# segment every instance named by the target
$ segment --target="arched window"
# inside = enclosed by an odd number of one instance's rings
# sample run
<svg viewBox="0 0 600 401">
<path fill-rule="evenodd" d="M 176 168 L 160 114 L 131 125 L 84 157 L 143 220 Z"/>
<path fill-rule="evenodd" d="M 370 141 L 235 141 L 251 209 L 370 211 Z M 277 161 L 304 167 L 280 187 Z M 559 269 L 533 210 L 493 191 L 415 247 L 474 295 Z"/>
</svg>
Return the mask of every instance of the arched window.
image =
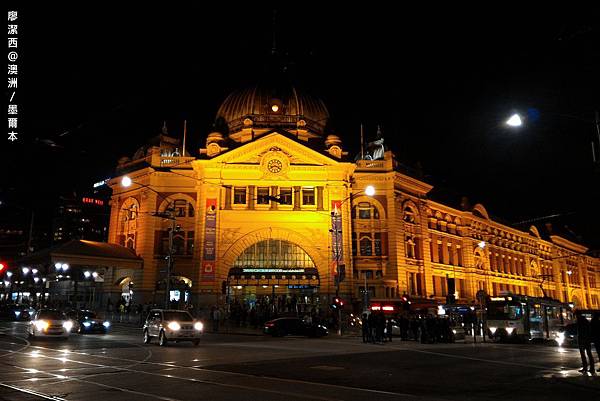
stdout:
<svg viewBox="0 0 600 401">
<path fill-rule="evenodd" d="M 368 235 L 361 236 L 359 243 L 360 243 L 360 252 L 361 256 L 372 256 L 373 253 L 372 240 L 371 236 L 367 234 Z"/>
<path fill-rule="evenodd" d="M 416 221 L 416 215 L 412 207 L 408 206 L 404 208 L 404 212 L 403 219 L 405 222 L 411 223 L 415 223 Z"/>
<path fill-rule="evenodd" d="M 179 227 L 173 237 L 173 254 L 178 255 L 193 255 L 195 234 L 194 229 L 194 222 L 195 210 L 191 200 L 182 198 L 185 195 L 175 195 L 175 196 L 165 199 L 161 206 L 161 211 L 169 213 L 171 209 L 174 214 L 176 223 Z M 155 255 L 169 255 L 169 233 L 171 229 L 172 221 L 165 218 L 162 222 L 161 230 L 155 237 Z"/>
<path fill-rule="evenodd" d="M 285 269 L 302 268 L 315 268 L 314 263 L 310 256 L 299 246 L 293 243 L 283 240 L 269 239 L 255 243 L 244 250 L 233 263 L 233 267 L 244 268 L 281 268 Z"/>
<path fill-rule="evenodd" d="M 175 211 L 175 216 L 178 217 L 194 217 L 194 208 L 192 204 L 187 201 L 183 199 L 178 199 L 173 202 L 173 207 Z"/>
<path fill-rule="evenodd" d="M 139 202 L 134 198 L 128 198 L 123 203 L 119 212 L 119 226 L 118 230 L 117 241 L 120 245 L 125 246 L 131 249 L 136 249 L 137 222 L 139 209 Z"/>
<path fill-rule="evenodd" d="M 407 237 L 405 242 L 406 252 L 406 256 L 413 259 L 416 258 L 415 247 L 415 243 L 412 237 Z"/>
<path fill-rule="evenodd" d="M 370 220 L 374 219 L 376 220 L 380 219 L 380 214 L 378 209 L 372 204 L 368 202 L 361 202 L 353 208 L 353 217 L 364 220 Z"/>
</svg>

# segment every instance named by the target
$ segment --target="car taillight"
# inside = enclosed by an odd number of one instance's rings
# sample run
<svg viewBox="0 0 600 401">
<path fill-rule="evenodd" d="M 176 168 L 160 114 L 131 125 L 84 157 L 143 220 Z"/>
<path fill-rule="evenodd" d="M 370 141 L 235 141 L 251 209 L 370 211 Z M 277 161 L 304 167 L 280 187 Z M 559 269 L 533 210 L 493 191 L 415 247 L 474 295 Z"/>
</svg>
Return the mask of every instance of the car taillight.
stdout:
<svg viewBox="0 0 600 401">
<path fill-rule="evenodd" d="M 267 322 L 266 324 L 265 322 L 265 327 L 273 327 L 274 325 L 274 323 Z"/>
</svg>

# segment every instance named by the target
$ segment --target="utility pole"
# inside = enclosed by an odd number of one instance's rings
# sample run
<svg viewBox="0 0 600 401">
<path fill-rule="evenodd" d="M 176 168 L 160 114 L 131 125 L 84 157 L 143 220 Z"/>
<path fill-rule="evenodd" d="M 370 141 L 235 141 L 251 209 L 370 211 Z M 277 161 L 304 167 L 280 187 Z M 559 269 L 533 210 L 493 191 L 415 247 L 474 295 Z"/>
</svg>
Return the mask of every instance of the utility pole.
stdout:
<svg viewBox="0 0 600 401">
<path fill-rule="evenodd" d="M 173 247 L 174 233 L 177 229 L 175 214 L 175 210 L 170 206 L 162 213 L 155 213 L 154 216 L 160 217 L 171 220 L 171 226 L 169 230 L 168 248 L 167 263 L 165 285 L 165 309 L 170 309 L 170 281 L 174 263 L 173 258 Z"/>
</svg>

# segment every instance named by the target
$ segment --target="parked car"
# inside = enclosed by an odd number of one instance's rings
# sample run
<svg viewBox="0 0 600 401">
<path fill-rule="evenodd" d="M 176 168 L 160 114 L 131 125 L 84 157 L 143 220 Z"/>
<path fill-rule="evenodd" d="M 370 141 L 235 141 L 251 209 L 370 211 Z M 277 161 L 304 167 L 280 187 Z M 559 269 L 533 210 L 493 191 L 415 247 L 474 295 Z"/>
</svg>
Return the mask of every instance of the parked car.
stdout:
<svg viewBox="0 0 600 401">
<path fill-rule="evenodd" d="M 29 321 L 35 313 L 35 309 L 27 305 L 12 304 L 3 306 L 0 310 L 0 317 L 2 320 L 17 321 Z"/>
<path fill-rule="evenodd" d="M 194 319 L 189 312 L 177 310 L 152 309 L 148 315 L 143 328 L 144 343 L 150 343 L 153 337 L 157 337 L 160 346 L 167 346 L 169 342 L 191 341 L 194 345 L 198 345 L 203 332 L 203 323 Z"/>
<path fill-rule="evenodd" d="M 34 317 L 32 318 L 28 327 L 28 334 L 30 338 L 41 337 L 55 337 L 68 338 L 73 327 L 73 322 L 61 311 L 53 309 L 41 309 L 35 313 Z"/>
<path fill-rule="evenodd" d="M 264 324 L 264 333 L 269 334 L 275 337 L 289 335 L 296 335 L 312 337 L 320 337 L 328 335 L 328 331 L 326 327 L 320 324 L 308 323 L 301 319 L 296 317 L 284 317 L 269 321 Z"/>
<path fill-rule="evenodd" d="M 89 310 L 75 310 L 68 312 L 67 316 L 74 321 L 74 326 L 80 334 L 84 334 L 89 333 L 98 332 L 106 334 L 110 327 L 110 322 L 107 320 L 99 318 L 96 312 Z"/>
</svg>

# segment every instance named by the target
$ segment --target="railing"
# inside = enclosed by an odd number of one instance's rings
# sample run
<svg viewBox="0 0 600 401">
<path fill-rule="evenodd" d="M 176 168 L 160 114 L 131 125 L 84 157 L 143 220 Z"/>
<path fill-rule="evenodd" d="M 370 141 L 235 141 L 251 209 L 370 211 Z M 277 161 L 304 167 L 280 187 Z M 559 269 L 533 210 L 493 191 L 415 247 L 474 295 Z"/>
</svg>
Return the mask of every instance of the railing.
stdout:
<svg viewBox="0 0 600 401">
<path fill-rule="evenodd" d="M 366 168 L 381 169 L 385 169 L 386 167 L 386 161 L 384 160 L 357 160 L 357 164 L 358 168 Z"/>
<path fill-rule="evenodd" d="M 195 159 L 194 157 L 172 156 L 159 156 L 152 159 L 152 165 L 168 166 L 169 167 L 189 165 L 189 163 Z"/>
</svg>

